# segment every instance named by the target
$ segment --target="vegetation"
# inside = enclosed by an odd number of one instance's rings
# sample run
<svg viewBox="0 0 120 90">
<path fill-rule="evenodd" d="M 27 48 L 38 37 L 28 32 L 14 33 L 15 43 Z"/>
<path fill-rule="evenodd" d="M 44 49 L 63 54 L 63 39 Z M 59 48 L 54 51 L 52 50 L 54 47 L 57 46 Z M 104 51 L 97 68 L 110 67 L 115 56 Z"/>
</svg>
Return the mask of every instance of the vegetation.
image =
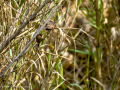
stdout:
<svg viewBox="0 0 120 90">
<path fill-rule="evenodd" d="M 50 90 L 120 90 L 120 76 L 119 72 L 120 60 L 120 33 L 119 35 L 120 29 L 119 24 L 120 10 L 120 0 L 0 0 L 0 53 L 0 89 L 3 90 Z M 53 27 L 49 23 L 50 21 L 54 22 Z M 37 34 L 39 39 L 36 41 Z M 47 29 L 51 27 L 51 29 Z"/>
</svg>

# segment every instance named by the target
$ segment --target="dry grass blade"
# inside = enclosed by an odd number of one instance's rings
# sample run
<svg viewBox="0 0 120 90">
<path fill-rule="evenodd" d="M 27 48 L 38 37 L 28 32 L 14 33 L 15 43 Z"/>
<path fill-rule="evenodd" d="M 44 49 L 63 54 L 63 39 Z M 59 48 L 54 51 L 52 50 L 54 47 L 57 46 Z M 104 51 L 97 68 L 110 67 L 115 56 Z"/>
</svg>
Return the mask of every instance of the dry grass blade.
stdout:
<svg viewBox="0 0 120 90">
<path fill-rule="evenodd" d="M 83 28 L 79 29 L 79 30 L 73 38 L 74 39 L 78 36 L 82 29 Z"/>
<path fill-rule="evenodd" d="M 53 89 L 54 90 L 55 90 L 61 86 L 65 81 L 62 82 Z"/>
<path fill-rule="evenodd" d="M 103 84 L 99 81 L 93 77 L 89 77 L 92 79 L 96 82 L 102 87 L 103 87 L 103 90 L 106 90 L 105 85 Z"/>
</svg>

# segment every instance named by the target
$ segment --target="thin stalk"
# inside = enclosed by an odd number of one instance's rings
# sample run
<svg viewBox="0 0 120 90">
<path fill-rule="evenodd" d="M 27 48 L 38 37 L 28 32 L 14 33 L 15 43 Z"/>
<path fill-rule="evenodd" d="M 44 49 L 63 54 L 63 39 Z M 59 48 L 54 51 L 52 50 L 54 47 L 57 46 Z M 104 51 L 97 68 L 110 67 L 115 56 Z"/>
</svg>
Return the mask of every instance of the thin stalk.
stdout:
<svg viewBox="0 0 120 90">
<path fill-rule="evenodd" d="M 96 66 L 97 64 L 96 69 L 97 80 L 101 81 L 101 59 L 100 54 L 101 56 L 100 47 L 100 32 L 99 27 L 100 21 L 100 11 L 99 4 L 99 0 L 96 0 L 95 2 L 96 16 L 96 25 L 98 28 L 96 28 L 97 33 L 96 36 L 97 43 L 96 44 L 96 50 L 97 56 L 96 57 L 97 61 Z M 101 90 L 101 88 L 99 84 L 97 87 L 97 90 Z"/>
</svg>

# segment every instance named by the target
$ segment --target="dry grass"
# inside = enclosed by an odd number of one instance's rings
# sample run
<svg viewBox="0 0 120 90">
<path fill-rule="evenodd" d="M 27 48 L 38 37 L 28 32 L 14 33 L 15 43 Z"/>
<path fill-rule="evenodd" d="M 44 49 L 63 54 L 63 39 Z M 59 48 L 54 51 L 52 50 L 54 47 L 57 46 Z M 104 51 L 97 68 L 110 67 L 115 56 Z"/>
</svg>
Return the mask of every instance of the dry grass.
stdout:
<svg viewBox="0 0 120 90">
<path fill-rule="evenodd" d="M 101 1 L 100 6 L 101 15 L 100 22 L 100 27 L 96 27 L 96 22 L 94 2 L 87 0 L 80 2 L 82 0 L 69 0 L 71 1 L 57 0 L 54 1 L 50 0 L 46 0 L 46 4 L 44 0 L 2 0 L 0 3 L 0 18 L 1 22 L 0 27 L 0 89 L 4 90 L 9 89 L 13 89 L 17 90 L 21 89 L 39 90 L 62 90 L 66 89 L 71 90 L 97 90 L 98 85 L 104 90 L 119 90 L 120 78 L 119 69 L 120 59 L 119 61 L 120 54 L 119 50 L 120 46 L 119 33 L 119 18 L 117 9 L 114 8 L 114 6 L 118 7 L 116 1 L 107 3 L 106 0 Z M 96 37 L 96 28 L 100 30 L 100 38 L 99 36 L 100 44 L 100 56 L 97 60 L 96 50 L 97 46 L 96 45 L 97 40 Z M 55 26 L 54 30 L 48 31 L 44 29 L 45 25 L 50 20 L 55 21 Z M 39 47 L 37 45 L 35 38 L 38 33 L 42 33 L 44 38 Z M 97 77 L 97 73 L 98 73 L 96 68 L 102 69 L 99 73 L 101 78 L 99 80 Z M 97 67 L 97 63 L 96 63 L 98 59 L 101 60 L 100 63 L 101 67 Z M 110 13 L 111 10 L 114 13 Z"/>
</svg>

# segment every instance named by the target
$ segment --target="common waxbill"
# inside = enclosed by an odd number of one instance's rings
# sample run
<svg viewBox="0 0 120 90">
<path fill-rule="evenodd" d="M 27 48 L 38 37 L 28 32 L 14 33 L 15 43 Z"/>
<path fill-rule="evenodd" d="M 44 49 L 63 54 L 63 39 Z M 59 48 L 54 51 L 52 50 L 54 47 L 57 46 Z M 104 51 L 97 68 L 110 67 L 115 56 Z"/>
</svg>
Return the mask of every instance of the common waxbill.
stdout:
<svg viewBox="0 0 120 90">
<path fill-rule="evenodd" d="M 36 37 L 36 42 L 38 43 L 38 47 L 39 47 L 39 43 L 43 40 L 43 35 L 42 34 L 38 34 Z"/>
</svg>

